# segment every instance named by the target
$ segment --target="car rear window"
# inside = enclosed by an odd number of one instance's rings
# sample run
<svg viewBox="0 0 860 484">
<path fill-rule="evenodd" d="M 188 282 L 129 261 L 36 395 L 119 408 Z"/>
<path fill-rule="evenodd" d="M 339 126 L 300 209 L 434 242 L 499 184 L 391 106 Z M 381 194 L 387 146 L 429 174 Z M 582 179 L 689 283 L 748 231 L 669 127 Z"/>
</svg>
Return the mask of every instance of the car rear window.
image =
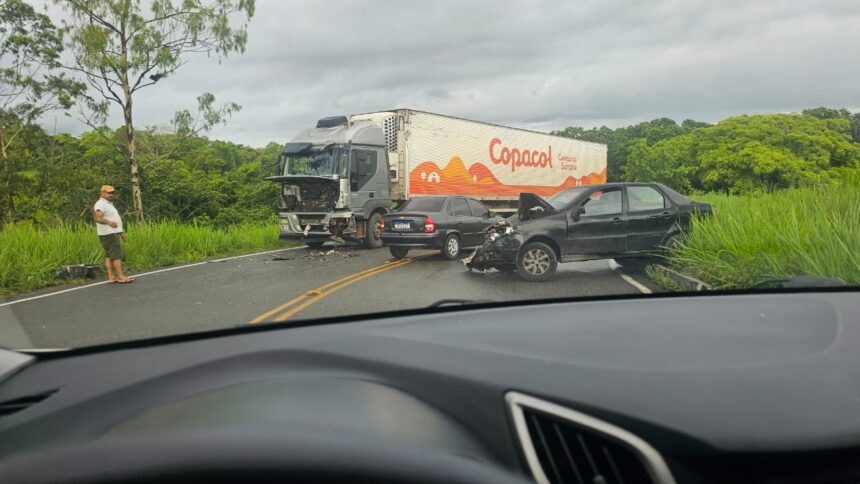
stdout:
<svg viewBox="0 0 860 484">
<path fill-rule="evenodd" d="M 459 198 L 455 198 L 454 203 L 455 215 L 460 216 L 470 216 L 472 215 L 466 203 L 465 199 Z"/>
<path fill-rule="evenodd" d="M 428 197 L 426 198 L 414 198 L 407 201 L 399 210 L 400 211 L 435 212 L 441 212 L 445 198 L 435 197 Z"/>
<path fill-rule="evenodd" d="M 627 190 L 629 206 L 628 211 L 632 212 L 662 209 L 666 206 L 664 196 L 659 192 L 653 188 L 646 186 L 629 186 Z"/>
</svg>

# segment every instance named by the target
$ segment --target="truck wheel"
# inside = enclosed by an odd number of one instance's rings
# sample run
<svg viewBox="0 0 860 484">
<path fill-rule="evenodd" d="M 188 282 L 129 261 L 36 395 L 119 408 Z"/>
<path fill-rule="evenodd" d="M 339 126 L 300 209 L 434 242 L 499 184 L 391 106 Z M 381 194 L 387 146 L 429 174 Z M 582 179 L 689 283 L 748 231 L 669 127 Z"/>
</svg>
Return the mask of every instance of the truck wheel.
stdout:
<svg viewBox="0 0 860 484">
<path fill-rule="evenodd" d="M 442 250 L 442 255 L 448 260 L 453 260 L 459 257 L 460 253 L 460 242 L 459 237 L 455 234 L 451 234 L 446 238 L 444 246 Z"/>
<path fill-rule="evenodd" d="M 538 242 L 526 244 L 520 251 L 517 258 L 517 271 L 522 278 L 531 282 L 540 282 L 549 279 L 555 272 L 557 268 L 558 262 L 555 252 L 546 244 Z"/>
<path fill-rule="evenodd" d="M 371 249 L 379 248 L 383 245 L 378 225 L 382 217 L 380 213 L 375 213 L 367 220 L 366 233 L 364 243 L 365 247 Z"/>
<path fill-rule="evenodd" d="M 390 252 L 393 257 L 398 259 L 402 259 L 406 257 L 408 255 L 409 249 L 401 247 L 397 247 L 393 246 L 391 247 L 390 248 Z"/>
</svg>

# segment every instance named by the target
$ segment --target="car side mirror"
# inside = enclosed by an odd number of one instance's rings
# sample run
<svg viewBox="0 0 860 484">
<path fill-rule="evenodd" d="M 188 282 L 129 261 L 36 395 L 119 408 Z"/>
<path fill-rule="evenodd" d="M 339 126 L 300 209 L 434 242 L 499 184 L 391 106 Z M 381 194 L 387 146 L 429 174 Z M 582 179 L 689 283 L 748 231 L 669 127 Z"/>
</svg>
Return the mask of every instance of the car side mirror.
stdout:
<svg viewBox="0 0 860 484">
<path fill-rule="evenodd" d="M 574 209 L 572 214 L 572 218 L 574 221 L 579 220 L 580 216 L 584 214 L 586 212 L 584 207 L 580 206 L 575 209 Z"/>
<path fill-rule="evenodd" d="M 491 218 L 495 216 L 495 215 L 493 212 L 489 211 L 484 213 L 484 218 Z"/>
</svg>

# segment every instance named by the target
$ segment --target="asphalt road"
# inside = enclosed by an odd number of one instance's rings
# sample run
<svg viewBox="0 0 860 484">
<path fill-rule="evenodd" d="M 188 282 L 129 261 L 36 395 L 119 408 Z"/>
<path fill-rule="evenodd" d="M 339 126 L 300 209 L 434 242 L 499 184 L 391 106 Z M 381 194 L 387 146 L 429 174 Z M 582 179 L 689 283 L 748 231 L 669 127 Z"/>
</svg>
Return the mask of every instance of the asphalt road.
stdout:
<svg viewBox="0 0 860 484">
<path fill-rule="evenodd" d="M 405 260 L 392 259 L 387 248 L 376 250 L 338 248 L 332 253 L 299 248 L 212 261 L 140 273 L 133 284 L 90 283 L 0 300 L 0 346 L 16 348 L 64 348 L 94 345 L 118 341 L 227 328 L 252 324 L 287 324 L 296 321 L 322 317 L 423 307 L 443 299 L 506 300 L 638 293 L 657 289 L 636 271 L 606 260 L 564 264 L 549 282 L 527 283 L 516 275 L 490 271 L 485 274 L 468 272 L 460 261 L 446 261 L 435 251 L 412 251 Z"/>
</svg>

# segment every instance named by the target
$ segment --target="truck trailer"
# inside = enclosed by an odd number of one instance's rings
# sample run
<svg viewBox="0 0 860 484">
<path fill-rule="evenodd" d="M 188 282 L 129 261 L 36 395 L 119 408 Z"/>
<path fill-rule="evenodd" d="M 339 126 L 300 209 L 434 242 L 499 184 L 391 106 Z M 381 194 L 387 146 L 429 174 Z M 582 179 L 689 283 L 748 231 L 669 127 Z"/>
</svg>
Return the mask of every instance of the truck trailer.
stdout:
<svg viewBox="0 0 860 484">
<path fill-rule="evenodd" d="M 606 182 L 606 145 L 409 109 L 397 110 L 324 118 L 313 128 L 302 131 L 286 144 L 279 157 L 275 175 L 267 179 L 281 184 L 278 199 L 281 240 L 302 241 L 313 248 L 329 240 L 357 239 L 373 249 L 382 245 L 377 224 L 383 215 L 414 196 L 461 195 L 479 199 L 497 213 L 513 212 L 522 191 L 548 197 L 563 189 Z"/>
</svg>

